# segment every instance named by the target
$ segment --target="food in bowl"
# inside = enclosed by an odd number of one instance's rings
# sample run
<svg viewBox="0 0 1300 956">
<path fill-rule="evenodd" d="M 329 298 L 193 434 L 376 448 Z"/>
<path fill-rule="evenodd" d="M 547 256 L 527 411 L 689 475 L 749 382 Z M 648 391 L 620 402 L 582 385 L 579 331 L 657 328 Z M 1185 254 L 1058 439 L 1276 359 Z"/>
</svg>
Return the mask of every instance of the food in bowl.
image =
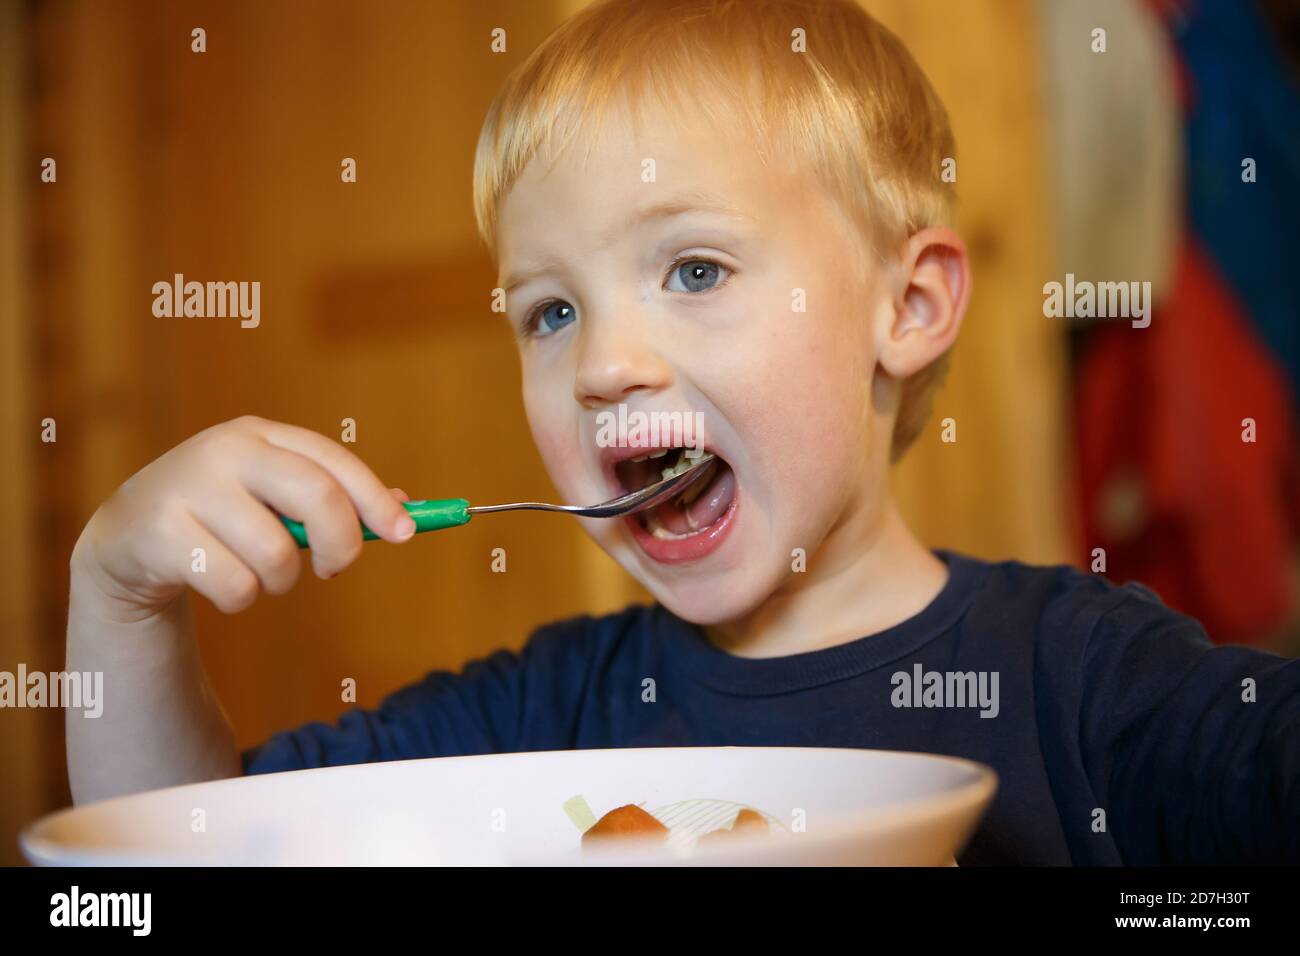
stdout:
<svg viewBox="0 0 1300 956">
<path fill-rule="evenodd" d="M 609 811 L 583 833 L 582 842 L 585 851 L 594 847 L 604 848 L 626 840 L 637 840 L 652 846 L 662 845 L 667 847 L 672 831 L 651 813 L 636 804 L 627 804 Z M 696 845 L 708 847 L 750 837 L 770 835 L 770 827 L 765 817 L 757 811 L 743 806 L 734 817 L 729 827 L 719 827 L 696 838 Z"/>
<path fill-rule="evenodd" d="M 652 815 L 637 805 L 629 804 L 610 811 L 603 816 L 581 836 L 584 847 L 605 841 L 631 838 L 642 839 L 657 838 L 665 842 L 670 831 Z"/>
<path fill-rule="evenodd" d="M 758 812 L 749 808 L 740 809 L 731 828 L 721 828 L 708 832 L 699 838 L 699 845 L 710 846 L 721 843 L 728 843 L 740 838 L 770 835 L 770 828 L 766 819 Z"/>
</svg>

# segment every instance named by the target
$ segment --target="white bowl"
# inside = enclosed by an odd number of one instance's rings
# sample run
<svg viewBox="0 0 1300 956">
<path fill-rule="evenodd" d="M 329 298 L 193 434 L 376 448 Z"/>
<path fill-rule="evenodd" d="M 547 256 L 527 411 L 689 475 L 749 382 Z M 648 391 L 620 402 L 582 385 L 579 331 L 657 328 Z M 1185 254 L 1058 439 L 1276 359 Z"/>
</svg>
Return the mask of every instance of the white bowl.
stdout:
<svg viewBox="0 0 1300 956">
<path fill-rule="evenodd" d="M 234 778 L 131 795 L 56 812 L 28 826 L 19 838 L 25 856 L 36 865 L 493 865 L 510 864 L 949 865 L 974 829 L 997 789 L 996 775 L 986 766 L 961 759 L 914 753 L 852 749 L 725 747 L 557 751 L 387 762 Z M 595 817 L 631 802 L 655 813 L 682 809 L 681 801 L 723 802 L 757 809 L 770 820 L 770 835 L 707 846 L 676 839 L 671 853 L 632 842 L 601 853 L 581 852 L 581 828 L 565 810 L 580 796 Z"/>
</svg>

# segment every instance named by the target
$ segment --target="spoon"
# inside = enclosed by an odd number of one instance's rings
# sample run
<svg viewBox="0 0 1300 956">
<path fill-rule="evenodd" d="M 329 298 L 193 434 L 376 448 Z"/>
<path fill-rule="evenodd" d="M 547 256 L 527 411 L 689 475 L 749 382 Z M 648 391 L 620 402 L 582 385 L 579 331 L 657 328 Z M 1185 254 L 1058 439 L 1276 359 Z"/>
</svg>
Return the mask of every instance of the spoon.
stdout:
<svg viewBox="0 0 1300 956">
<path fill-rule="evenodd" d="M 680 494 L 706 474 L 715 457 L 712 453 L 704 453 L 689 469 L 638 490 L 594 506 L 562 505 L 538 502 L 520 502 L 494 505 L 470 506 L 468 501 L 460 498 L 403 502 L 403 506 L 416 523 L 418 533 L 464 525 L 476 513 L 489 513 L 516 510 L 533 510 L 559 512 L 581 517 L 610 518 L 634 514 L 656 506 Z M 301 522 L 282 516 L 281 520 L 301 548 L 309 547 L 305 528 Z M 374 540 L 380 537 L 362 524 L 363 540 Z"/>
</svg>

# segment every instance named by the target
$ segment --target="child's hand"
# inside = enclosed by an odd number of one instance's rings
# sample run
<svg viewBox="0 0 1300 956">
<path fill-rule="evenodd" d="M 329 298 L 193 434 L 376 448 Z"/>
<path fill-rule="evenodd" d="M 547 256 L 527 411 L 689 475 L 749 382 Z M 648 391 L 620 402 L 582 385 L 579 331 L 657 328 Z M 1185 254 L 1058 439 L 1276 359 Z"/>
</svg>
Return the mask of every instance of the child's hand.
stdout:
<svg viewBox="0 0 1300 956">
<path fill-rule="evenodd" d="M 261 590 L 280 595 L 293 587 L 301 570 L 299 549 L 275 512 L 303 521 L 309 536 L 314 573 L 323 578 L 333 577 L 356 559 L 362 548 L 361 522 L 389 542 L 405 541 L 416 527 L 397 500 L 406 496 L 386 487 L 360 459 L 334 441 L 306 429 L 247 416 L 206 429 L 171 450 L 130 478 L 101 506 L 85 527 L 72 556 L 71 569 L 111 602 L 119 619 L 146 617 L 166 606 L 188 585 L 210 599 L 223 612 L 236 613 L 251 605 Z M 194 551 L 203 548 L 202 566 Z"/>
</svg>

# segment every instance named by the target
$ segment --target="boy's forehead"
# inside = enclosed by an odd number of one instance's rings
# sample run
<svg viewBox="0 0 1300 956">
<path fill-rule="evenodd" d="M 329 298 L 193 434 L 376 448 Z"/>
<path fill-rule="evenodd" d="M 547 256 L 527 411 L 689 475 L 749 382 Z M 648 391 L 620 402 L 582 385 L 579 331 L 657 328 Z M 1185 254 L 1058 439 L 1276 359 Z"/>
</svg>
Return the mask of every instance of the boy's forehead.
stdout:
<svg viewBox="0 0 1300 956">
<path fill-rule="evenodd" d="M 649 112 L 638 128 L 624 115 L 603 124 L 591 135 L 574 137 L 557 156 L 540 152 L 529 163 L 501 204 L 499 233 L 503 258 L 539 245 L 552 246 L 560 236 L 584 237 L 602 244 L 616 237 L 637 213 L 679 203 L 758 224 L 779 213 L 772 208 L 774 199 L 788 193 L 791 173 L 763 165 L 754 143 L 736 131 L 711 130 L 698 123 Z"/>
</svg>

